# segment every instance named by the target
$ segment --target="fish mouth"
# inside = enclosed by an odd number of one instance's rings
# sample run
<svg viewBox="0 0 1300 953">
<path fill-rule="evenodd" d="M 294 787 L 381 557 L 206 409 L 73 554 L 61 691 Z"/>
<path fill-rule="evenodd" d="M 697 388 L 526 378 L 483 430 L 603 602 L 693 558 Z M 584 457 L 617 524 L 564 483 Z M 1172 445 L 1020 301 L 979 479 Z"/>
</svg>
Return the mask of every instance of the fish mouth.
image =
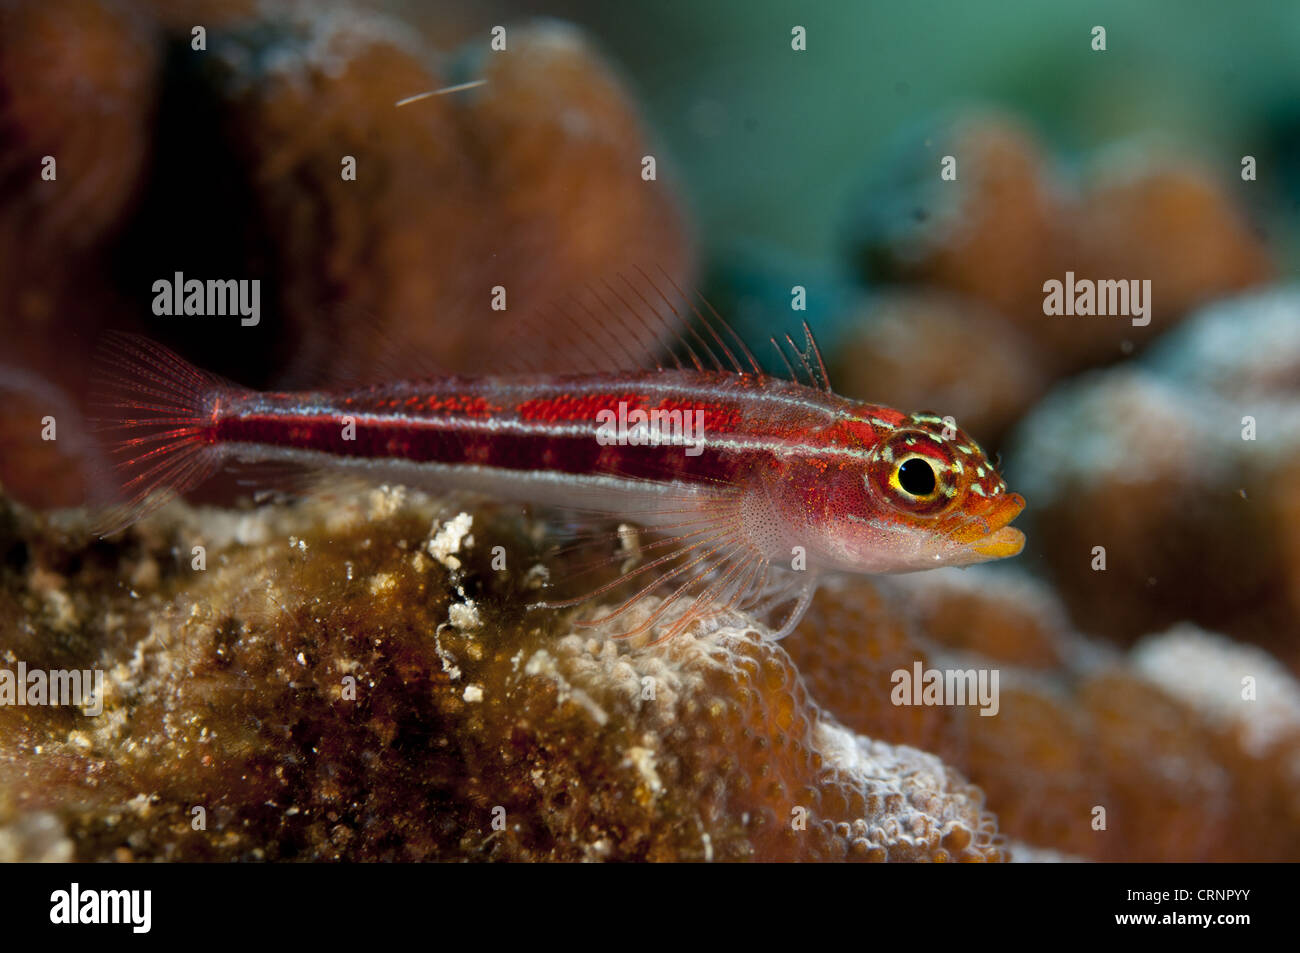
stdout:
<svg viewBox="0 0 1300 953">
<path fill-rule="evenodd" d="M 985 560 L 1005 558 L 1017 555 L 1023 550 L 1025 539 L 1023 532 L 1009 525 L 1025 508 L 1025 499 L 1018 494 L 1012 493 L 990 502 L 990 507 L 973 514 L 969 514 L 957 525 L 952 528 L 948 535 L 953 542 L 967 545 L 970 552 Z"/>
<path fill-rule="evenodd" d="M 1026 539 L 1023 532 L 1013 527 L 1004 527 L 991 534 L 983 540 L 970 546 L 971 551 L 986 559 L 998 559 L 1010 557 L 1017 555 L 1023 550 Z"/>
</svg>

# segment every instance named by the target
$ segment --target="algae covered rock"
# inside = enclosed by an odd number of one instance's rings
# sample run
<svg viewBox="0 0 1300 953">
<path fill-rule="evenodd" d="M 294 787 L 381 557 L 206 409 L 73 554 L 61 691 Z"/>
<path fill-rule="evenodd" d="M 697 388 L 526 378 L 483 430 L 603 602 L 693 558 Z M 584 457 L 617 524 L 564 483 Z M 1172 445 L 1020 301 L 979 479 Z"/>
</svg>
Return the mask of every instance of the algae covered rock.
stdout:
<svg viewBox="0 0 1300 953">
<path fill-rule="evenodd" d="M 1128 656 L 1080 637 L 1049 589 L 1017 572 L 953 571 L 902 581 L 828 584 L 797 633 L 777 644 L 745 620 L 654 646 L 575 626 L 569 614 L 530 608 L 555 557 L 545 554 L 556 527 L 509 507 L 434 498 L 396 488 L 336 488 L 292 504 L 231 511 L 171 504 L 113 541 L 96 540 L 75 511 L 42 517 L 8 504 L 0 521 L 0 668 L 102 671 L 101 705 L 0 705 L 0 852 L 15 859 L 133 860 L 1004 860 L 1017 854 L 1103 859 L 1273 859 L 1295 855 L 1300 813 L 1291 782 L 1300 736 L 1296 680 L 1265 653 L 1186 626 L 1144 641 Z M 991 718 L 974 706 L 899 706 L 891 694 L 897 671 L 921 667 L 997 670 L 1001 686 Z M 1243 676 L 1258 684 L 1258 704 L 1239 695 Z"/>
<path fill-rule="evenodd" d="M 127 859 L 862 859 L 997 860 L 1005 855 L 980 792 L 932 754 L 856 734 L 815 703 L 786 650 L 742 625 L 652 648 L 572 630 L 563 617 L 524 610 L 535 580 L 535 528 L 507 509 L 456 509 L 401 489 L 379 489 L 240 514 L 171 505 L 113 543 L 97 541 L 68 513 L 55 520 L 6 509 L 4 595 L 12 607 L 0 624 L 5 662 L 103 671 L 102 710 L 0 706 L 0 821 L 19 854 L 68 853 L 80 860 Z"/>
</svg>

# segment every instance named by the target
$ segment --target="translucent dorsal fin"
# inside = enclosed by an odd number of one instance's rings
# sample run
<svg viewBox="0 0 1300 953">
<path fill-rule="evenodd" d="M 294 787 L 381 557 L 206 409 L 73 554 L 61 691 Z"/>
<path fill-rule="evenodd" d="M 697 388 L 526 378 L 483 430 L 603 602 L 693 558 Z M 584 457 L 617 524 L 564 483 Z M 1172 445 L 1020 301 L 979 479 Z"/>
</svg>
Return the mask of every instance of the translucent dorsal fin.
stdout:
<svg viewBox="0 0 1300 953">
<path fill-rule="evenodd" d="M 691 369 L 760 377 L 767 376 L 746 344 L 700 293 L 689 294 L 661 267 L 657 278 L 638 266 L 632 271 L 593 281 L 563 301 L 540 304 L 516 326 L 530 337 L 543 328 L 551 344 L 550 355 L 511 355 L 502 362 L 506 371 L 593 373 L 654 370 Z M 557 369 L 554 355 L 558 350 L 563 356 Z"/>
<path fill-rule="evenodd" d="M 300 347 L 277 385 L 290 388 L 318 386 L 353 387 L 403 378 L 469 375 L 575 374 L 694 370 L 768 379 L 778 376 L 822 391 L 830 391 L 824 360 L 808 325 L 803 323 L 804 342 L 801 348 L 793 337 L 771 338 L 782 363 L 766 371 L 738 333 L 699 290 L 688 291 L 665 268 L 655 265 L 653 272 L 638 266 L 578 285 L 557 299 L 551 282 L 515 281 L 509 287 L 509 309 L 489 311 L 499 265 L 474 270 L 440 305 L 440 312 L 462 326 L 476 329 L 460 353 L 444 360 L 425 353 L 417 336 L 405 334 L 406 324 L 395 334 L 392 321 L 355 305 L 337 304 L 327 308 L 334 346 L 322 355 Z"/>
</svg>

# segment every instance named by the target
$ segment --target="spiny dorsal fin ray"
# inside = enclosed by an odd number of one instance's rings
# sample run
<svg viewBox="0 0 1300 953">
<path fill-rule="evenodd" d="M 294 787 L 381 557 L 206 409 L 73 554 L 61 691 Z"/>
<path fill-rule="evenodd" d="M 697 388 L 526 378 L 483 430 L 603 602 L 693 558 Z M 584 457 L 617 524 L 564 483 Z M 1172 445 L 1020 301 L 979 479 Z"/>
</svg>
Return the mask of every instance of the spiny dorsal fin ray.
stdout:
<svg viewBox="0 0 1300 953">
<path fill-rule="evenodd" d="M 809 325 L 806 321 L 802 323 L 805 336 L 805 346 L 801 349 L 789 334 L 784 335 L 783 341 L 774 336 L 770 340 L 788 371 L 792 381 L 827 392 L 831 391 L 828 374 L 822 354 Z M 786 352 L 787 347 L 794 359 L 793 363 Z"/>
<path fill-rule="evenodd" d="M 562 352 L 565 356 L 559 366 L 533 355 L 516 355 L 501 365 L 509 372 L 609 373 L 621 371 L 688 369 L 763 378 L 773 376 L 764 370 L 744 340 L 699 290 L 689 293 L 661 266 L 658 278 L 636 265 L 632 274 L 619 273 L 610 278 L 602 278 L 571 293 L 565 302 L 549 302 L 535 307 L 536 317 L 545 321 L 545 330 L 551 343 L 550 353 Z M 787 334 L 784 344 L 772 339 L 790 380 L 822 391 L 831 390 L 824 360 L 807 322 L 802 323 L 805 342 L 802 348 Z M 524 327 L 535 326 L 531 317 L 521 322 Z"/>
</svg>

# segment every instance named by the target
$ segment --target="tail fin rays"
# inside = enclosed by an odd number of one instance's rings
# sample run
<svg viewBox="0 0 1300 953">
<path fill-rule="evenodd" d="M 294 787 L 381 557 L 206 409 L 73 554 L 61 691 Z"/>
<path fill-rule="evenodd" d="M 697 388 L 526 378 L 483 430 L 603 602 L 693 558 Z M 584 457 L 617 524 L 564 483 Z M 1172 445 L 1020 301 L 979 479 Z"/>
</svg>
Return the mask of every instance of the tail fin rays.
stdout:
<svg viewBox="0 0 1300 953">
<path fill-rule="evenodd" d="M 116 533 L 166 502 L 204 482 L 221 464 L 222 452 L 214 437 L 221 403 L 240 389 L 226 380 L 197 369 L 166 348 L 138 335 L 111 331 L 99 344 L 96 371 L 91 388 L 92 425 L 106 446 L 123 501 L 109 510 L 94 529 L 101 537 Z"/>
</svg>

